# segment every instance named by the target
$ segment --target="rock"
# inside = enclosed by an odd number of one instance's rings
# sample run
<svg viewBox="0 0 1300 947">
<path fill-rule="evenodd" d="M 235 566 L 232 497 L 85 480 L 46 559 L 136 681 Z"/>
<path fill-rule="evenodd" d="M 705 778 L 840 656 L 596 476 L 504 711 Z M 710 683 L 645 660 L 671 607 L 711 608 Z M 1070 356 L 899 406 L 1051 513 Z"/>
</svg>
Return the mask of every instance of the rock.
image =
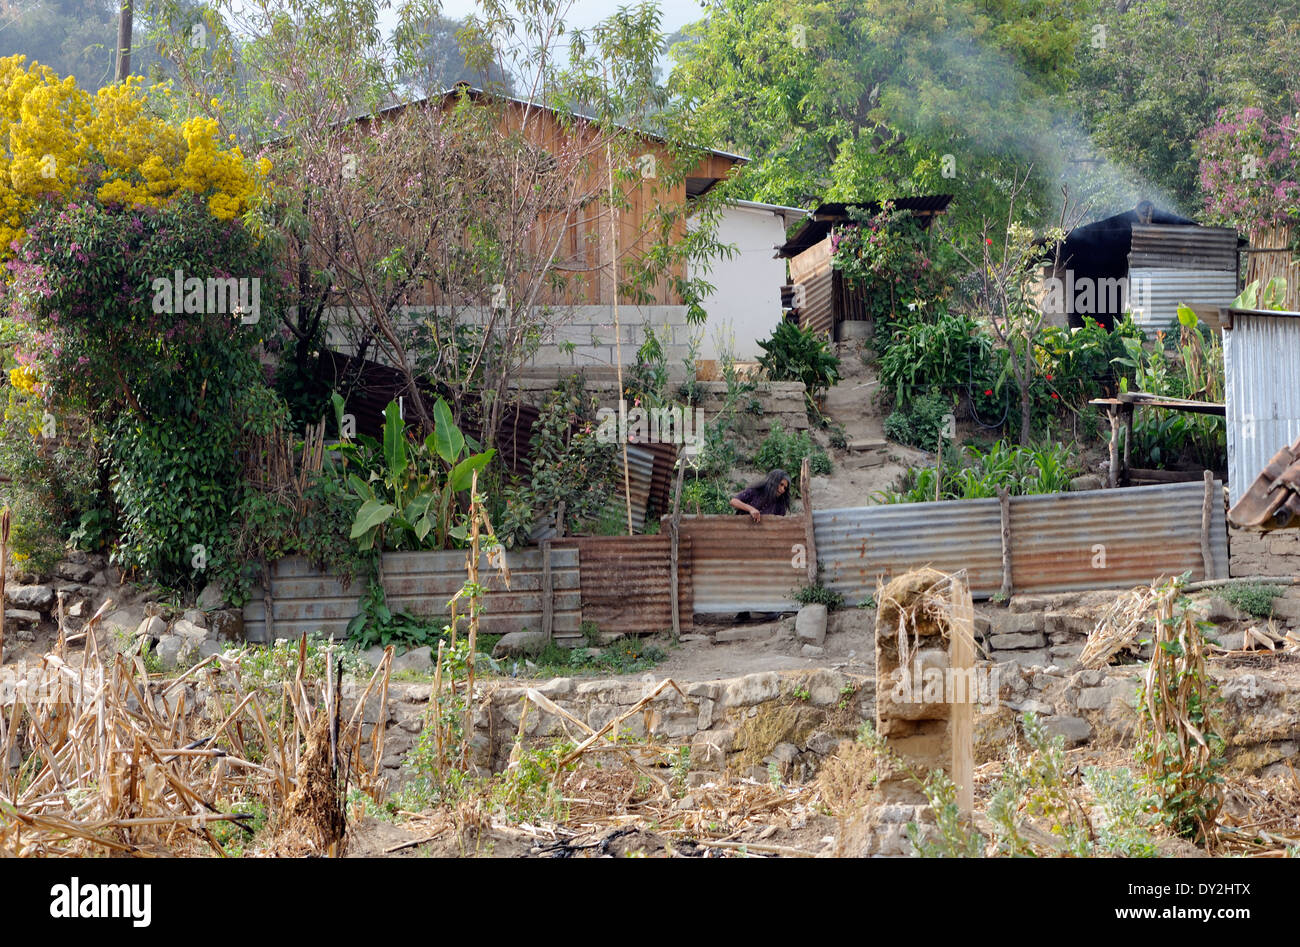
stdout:
<svg viewBox="0 0 1300 947">
<path fill-rule="evenodd" d="M 820 756 L 828 756 L 834 753 L 842 742 L 849 739 L 842 735 L 837 735 L 822 731 L 818 731 L 809 736 L 806 742 L 807 748 Z"/>
<path fill-rule="evenodd" d="M 425 646 L 410 650 L 399 656 L 395 656 L 392 667 L 392 671 L 413 671 L 423 673 L 432 673 L 432 656 L 430 647 Z"/>
<path fill-rule="evenodd" d="M 492 657 L 497 658 L 536 654 L 546 646 L 546 635 L 542 632 L 521 631 L 506 634 L 498 641 L 493 650 Z"/>
<path fill-rule="evenodd" d="M 225 644 L 219 639 L 212 637 L 208 637 L 201 642 L 198 649 L 199 657 L 206 658 L 216 654 L 222 653 L 225 649 Z"/>
<path fill-rule="evenodd" d="M 770 625 L 762 625 L 744 626 L 718 631 L 713 640 L 719 643 L 724 643 L 765 640 L 774 636 L 774 628 Z"/>
<path fill-rule="evenodd" d="M 67 611 L 68 616 L 75 619 L 80 619 L 88 617 L 91 609 L 86 601 L 79 599 L 70 606 Z"/>
<path fill-rule="evenodd" d="M 824 647 L 808 644 L 804 644 L 801 649 L 802 656 L 810 658 L 815 658 L 823 656 L 825 652 Z"/>
<path fill-rule="evenodd" d="M 43 585 L 16 585 L 5 587 L 5 598 L 8 603 L 18 608 L 31 609 L 47 613 L 54 604 L 54 591 L 51 587 Z"/>
<path fill-rule="evenodd" d="M 795 628 L 797 637 L 804 642 L 819 646 L 823 644 L 826 635 L 827 621 L 827 607 L 823 604 L 810 604 L 802 607 L 797 615 Z"/>
<path fill-rule="evenodd" d="M 1085 742 L 1092 737 L 1092 728 L 1088 721 L 1080 717 L 1064 716 L 1052 716 L 1044 718 L 1042 722 L 1047 732 L 1053 736 L 1064 736 L 1067 746 L 1077 745 Z"/>
<path fill-rule="evenodd" d="M 245 640 L 243 610 L 235 609 L 220 609 L 207 614 L 207 628 L 225 641 L 237 642 Z"/>
<path fill-rule="evenodd" d="M 1093 490 L 1098 490 L 1102 489 L 1102 483 L 1101 478 L 1095 475 L 1084 475 L 1070 479 L 1069 490 L 1073 492 Z"/>
<path fill-rule="evenodd" d="M 1040 633 L 1008 634 L 995 634 L 989 639 L 991 647 L 996 650 L 1027 649 L 1042 648 L 1046 644 L 1044 635 Z"/>
<path fill-rule="evenodd" d="M 207 629 L 208 624 L 205 612 L 197 608 L 195 609 L 188 609 L 184 611 L 183 616 L 184 620 L 200 628 Z"/>
<path fill-rule="evenodd" d="M 999 611 L 991 616 L 990 631 L 993 636 L 1041 632 L 1043 628 L 1043 613 L 1035 611 L 1025 612 Z"/>
<path fill-rule="evenodd" d="M 741 677 L 727 682 L 721 698 L 724 707 L 750 706 L 777 698 L 780 693 L 780 677 L 774 672 L 762 672 Z"/>
<path fill-rule="evenodd" d="M 138 639 L 161 640 L 167 633 L 166 623 L 158 616 L 144 618 L 135 629 L 134 637 Z"/>
<path fill-rule="evenodd" d="M 1217 630 L 1208 633 L 1207 637 L 1212 641 L 1217 642 L 1220 647 L 1227 651 L 1236 651 L 1245 649 L 1246 635 L 1244 630 L 1229 631 Z"/>
<path fill-rule="evenodd" d="M 179 667 L 183 652 L 190 646 L 186 639 L 177 635 L 168 635 L 160 640 L 154 652 L 164 670 L 169 671 L 175 670 Z"/>
<path fill-rule="evenodd" d="M 197 600 L 197 607 L 205 611 L 210 611 L 222 608 L 226 602 L 226 595 L 223 587 L 220 582 L 210 582 L 201 591 Z"/>
<path fill-rule="evenodd" d="M 30 643 L 35 641 L 36 636 L 34 628 L 24 627 L 16 627 L 13 631 L 13 639 L 22 643 Z"/>
<path fill-rule="evenodd" d="M 791 743 L 783 742 L 777 744 L 772 751 L 763 761 L 765 765 L 775 762 L 778 766 L 787 767 L 794 763 L 799 755 L 799 748 Z"/>
<path fill-rule="evenodd" d="M 384 655 L 385 649 L 379 646 L 375 646 L 360 653 L 359 656 L 361 660 L 365 662 L 372 668 L 377 668 Z"/>
<path fill-rule="evenodd" d="M 95 570 L 84 564 L 65 561 L 58 564 L 55 571 L 58 577 L 77 583 L 85 583 L 90 582 L 94 575 Z"/>
<path fill-rule="evenodd" d="M 172 633 L 187 638 L 195 640 L 197 642 L 202 641 L 207 635 L 207 629 L 201 627 L 187 620 L 182 618 L 173 623 L 172 628 Z"/>
<path fill-rule="evenodd" d="M 1099 710 L 1107 708 L 1114 700 L 1122 700 L 1130 704 L 1136 703 L 1136 686 L 1132 681 L 1116 680 L 1100 686 L 1083 690 L 1076 701 L 1078 707 L 1083 710 Z"/>
<path fill-rule="evenodd" d="M 1051 664 L 1050 655 L 1046 649 L 1040 650 L 1010 650 L 998 652 L 994 655 L 996 662 L 1011 661 L 1023 667 L 1046 667 Z"/>
<path fill-rule="evenodd" d="M 33 625 L 39 624 L 42 619 L 41 613 L 35 611 L 23 609 L 6 609 L 5 614 L 6 621 L 10 619 L 18 623 Z"/>
<path fill-rule="evenodd" d="M 1201 605 L 1205 610 L 1208 621 L 1218 624 L 1229 621 L 1243 621 L 1250 620 L 1251 616 L 1241 611 L 1218 595 L 1212 595 Z"/>
</svg>

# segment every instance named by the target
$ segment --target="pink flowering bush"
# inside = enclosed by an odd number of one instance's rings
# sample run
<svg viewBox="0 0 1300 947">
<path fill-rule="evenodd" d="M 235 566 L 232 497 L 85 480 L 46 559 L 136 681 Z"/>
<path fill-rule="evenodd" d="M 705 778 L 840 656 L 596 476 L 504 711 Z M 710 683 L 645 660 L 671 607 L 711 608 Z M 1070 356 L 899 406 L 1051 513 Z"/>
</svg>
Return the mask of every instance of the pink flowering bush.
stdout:
<svg viewBox="0 0 1300 947">
<path fill-rule="evenodd" d="M 1281 116 L 1271 115 L 1261 108 L 1253 107 L 1220 110 L 1215 124 L 1206 129 L 1199 138 L 1200 185 L 1205 195 L 1205 209 L 1213 221 L 1250 232 L 1289 223 L 1300 216 L 1300 92 L 1294 97 L 1295 113 Z"/>
</svg>

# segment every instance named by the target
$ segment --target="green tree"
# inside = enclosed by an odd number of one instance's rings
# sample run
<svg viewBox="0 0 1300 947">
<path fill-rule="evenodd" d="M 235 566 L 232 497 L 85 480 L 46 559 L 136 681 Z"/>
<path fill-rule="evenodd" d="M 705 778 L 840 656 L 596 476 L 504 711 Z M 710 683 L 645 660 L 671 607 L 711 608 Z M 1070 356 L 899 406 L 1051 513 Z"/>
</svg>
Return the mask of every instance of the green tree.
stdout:
<svg viewBox="0 0 1300 947">
<path fill-rule="evenodd" d="M 1103 154 L 1166 192 L 1165 200 L 1188 214 L 1199 210 L 1203 202 L 1198 182 L 1197 137 L 1210 126 L 1221 108 L 1247 106 L 1289 109 L 1300 52 L 1300 0 L 1272 0 L 1267 4 L 1252 0 L 1144 0 L 1126 4 L 1097 3 L 1089 40 L 1080 53 L 1078 78 L 1071 85 L 1071 98 L 1082 112 L 1087 129 Z"/>
<path fill-rule="evenodd" d="M 1061 0 L 718 0 L 674 49 L 673 90 L 696 107 L 709 140 L 755 157 L 740 186 L 745 197 L 801 205 L 825 200 L 868 200 L 926 192 L 950 192 L 958 196 L 951 217 L 960 233 L 973 241 L 985 217 L 1004 217 L 1009 183 L 1032 165 L 1031 184 L 1021 196 L 1022 209 L 1031 213 L 1054 202 L 1059 152 L 1055 145 L 1058 98 L 1074 76 L 1075 55 L 1087 28 Z"/>
</svg>

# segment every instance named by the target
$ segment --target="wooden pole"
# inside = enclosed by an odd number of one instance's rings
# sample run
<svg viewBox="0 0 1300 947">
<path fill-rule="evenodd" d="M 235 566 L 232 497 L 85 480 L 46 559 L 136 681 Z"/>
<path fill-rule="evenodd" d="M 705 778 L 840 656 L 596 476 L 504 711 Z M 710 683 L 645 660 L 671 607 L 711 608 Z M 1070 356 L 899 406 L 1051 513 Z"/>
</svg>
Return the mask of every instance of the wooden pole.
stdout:
<svg viewBox="0 0 1300 947">
<path fill-rule="evenodd" d="M 814 587 L 817 583 L 817 558 L 811 494 L 810 459 L 806 456 L 801 463 L 801 493 L 804 505 L 805 533 L 805 544 L 807 575 L 807 584 Z"/>
<path fill-rule="evenodd" d="M 119 12 L 116 67 L 115 81 L 123 82 L 130 76 L 130 54 L 132 41 L 133 19 L 133 0 L 122 0 Z"/>
<path fill-rule="evenodd" d="M 620 418 L 620 439 L 622 446 L 623 479 L 625 491 L 627 530 L 628 535 L 633 535 L 633 528 L 628 455 L 624 405 L 623 366 L 621 351 L 621 331 L 619 313 L 619 292 L 617 266 L 617 218 L 615 204 L 611 145 L 606 141 L 606 155 L 609 191 L 610 241 L 610 262 L 613 317 L 615 332 L 616 365 Z"/>
<path fill-rule="evenodd" d="M 951 714 L 952 779 L 957 791 L 957 805 L 961 815 L 969 819 L 973 811 L 973 728 L 974 706 L 979 691 L 968 669 L 973 668 L 974 650 L 974 621 L 973 604 L 965 570 L 954 576 L 951 584 L 952 626 L 950 630 L 950 663 L 954 692 L 949 694 Z M 955 693 L 955 682 L 960 680 L 966 681 L 966 693 L 959 695 Z"/>
<path fill-rule="evenodd" d="M 1107 415 L 1110 423 L 1111 433 L 1109 445 L 1109 466 L 1107 487 L 1115 488 L 1118 484 L 1119 450 L 1119 417 L 1117 409 L 1113 405 L 1107 407 Z"/>
<path fill-rule="evenodd" d="M 670 587 L 672 631 L 674 641 L 680 640 L 679 569 L 679 545 L 680 505 L 685 466 L 685 457 L 679 457 L 674 492 L 672 516 L 670 522 L 670 541 L 671 545 L 670 564 Z"/>
<path fill-rule="evenodd" d="M 553 584 L 551 554 L 551 541 L 543 540 L 540 544 L 542 560 L 542 620 L 543 630 L 547 643 L 551 642 L 553 638 Z"/>
<path fill-rule="evenodd" d="M 1011 550 L 1011 537 L 1009 495 L 1006 489 L 999 487 L 997 491 L 1000 507 L 1002 565 L 1002 576 L 1001 593 L 1004 598 L 1008 598 L 1012 595 L 1013 585 Z"/>
<path fill-rule="evenodd" d="M 8 548 L 11 515 L 9 508 L 5 507 L 0 513 L 0 665 L 3 664 L 5 632 L 5 592 L 7 576 Z M 6 760 L 0 758 L 0 766 L 7 766 Z"/>
<path fill-rule="evenodd" d="M 941 501 L 941 492 L 943 465 L 942 449 L 944 441 L 943 431 L 940 431 L 937 452 L 936 465 L 935 502 Z"/>
<path fill-rule="evenodd" d="M 1211 580 L 1217 578 L 1210 537 L 1210 531 L 1212 520 L 1214 486 L 1214 477 L 1213 472 L 1207 469 L 1203 473 L 1204 483 L 1204 491 L 1200 534 L 1204 573 L 1204 579 Z"/>
<path fill-rule="evenodd" d="M 1127 487 L 1130 483 L 1129 469 L 1130 465 L 1130 449 L 1133 436 L 1134 404 L 1125 404 L 1122 408 L 1124 415 L 1126 434 L 1123 452 L 1122 478 L 1119 485 Z"/>
</svg>

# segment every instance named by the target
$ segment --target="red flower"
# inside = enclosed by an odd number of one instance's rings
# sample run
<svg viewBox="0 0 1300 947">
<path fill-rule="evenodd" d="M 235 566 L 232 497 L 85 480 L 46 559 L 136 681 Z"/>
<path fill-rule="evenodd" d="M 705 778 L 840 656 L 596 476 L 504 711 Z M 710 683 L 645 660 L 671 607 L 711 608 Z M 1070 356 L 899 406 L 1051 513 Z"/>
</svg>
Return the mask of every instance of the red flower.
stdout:
<svg viewBox="0 0 1300 947">
<path fill-rule="evenodd" d="M 986 244 L 990 246 L 991 246 L 993 242 L 991 238 L 986 238 Z"/>
<path fill-rule="evenodd" d="M 1048 381 L 1050 381 L 1054 378 L 1052 374 L 1048 374 L 1045 376 Z"/>
<path fill-rule="evenodd" d="M 983 392 L 985 396 L 991 396 L 993 395 L 993 391 L 991 389 L 987 389 Z"/>
<path fill-rule="evenodd" d="M 1052 392 L 1051 397 L 1055 400 L 1059 400 L 1059 396 L 1056 392 Z"/>
</svg>

